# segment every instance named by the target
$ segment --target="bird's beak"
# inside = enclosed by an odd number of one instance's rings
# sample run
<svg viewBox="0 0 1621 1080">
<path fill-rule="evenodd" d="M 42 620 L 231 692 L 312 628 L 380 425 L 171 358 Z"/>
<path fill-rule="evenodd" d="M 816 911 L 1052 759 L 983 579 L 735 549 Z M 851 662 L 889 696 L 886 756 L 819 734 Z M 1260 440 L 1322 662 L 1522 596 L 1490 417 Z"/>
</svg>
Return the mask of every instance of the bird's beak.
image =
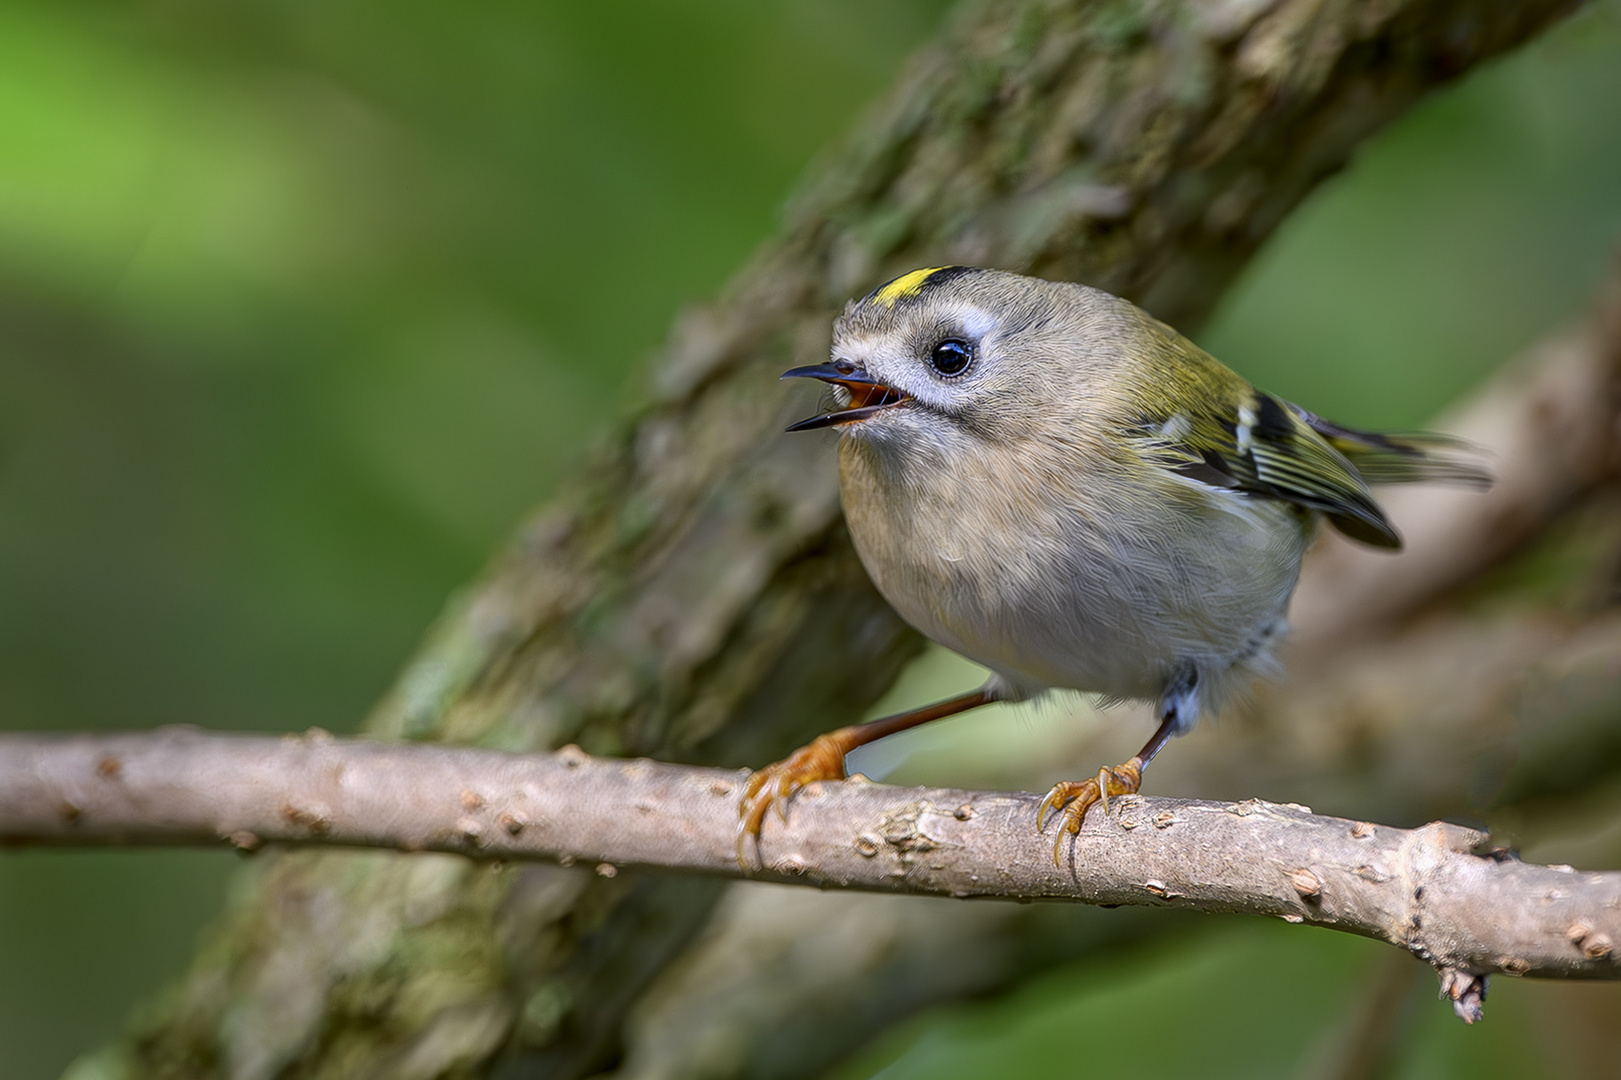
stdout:
<svg viewBox="0 0 1621 1080">
<path fill-rule="evenodd" d="M 800 421 L 787 428 L 789 432 L 808 430 L 863 420 L 882 409 L 894 407 L 912 399 L 905 393 L 877 382 L 861 368 L 848 361 L 836 361 L 829 363 L 797 367 L 783 373 L 782 379 L 805 377 L 814 378 L 842 388 L 849 393 L 850 401 L 844 408 Z"/>
</svg>

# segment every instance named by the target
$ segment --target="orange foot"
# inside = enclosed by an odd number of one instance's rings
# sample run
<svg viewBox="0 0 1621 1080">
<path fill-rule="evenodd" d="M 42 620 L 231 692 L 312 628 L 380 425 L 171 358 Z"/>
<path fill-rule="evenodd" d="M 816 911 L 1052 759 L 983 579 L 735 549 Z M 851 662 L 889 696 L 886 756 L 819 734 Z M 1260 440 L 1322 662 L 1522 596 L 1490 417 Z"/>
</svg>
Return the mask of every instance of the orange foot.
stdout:
<svg viewBox="0 0 1621 1080">
<path fill-rule="evenodd" d="M 1083 781 L 1061 781 L 1050 790 L 1038 810 L 1038 833 L 1042 828 L 1049 810 L 1061 814 L 1062 822 L 1055 839 L 1054 850 L 1055 865 L 1060 864 L 1064 837 L 1077 835 L 1088 812 L 1094 804 L 1101 803 L 1107 814 L 1109 797 L 1138 793 L 1144 764 L 1140 755 L 1116 767 L 1100 769 L 1096 778 Z"/>
<path fill-rule="evenodd" d="M 764 817 L 773 805 L 779 816 L 786 823 L 786 803 L 796 791 L 814 782 L 826 780 L 842 780 L 846 778 L 844 759 L 850 748 L 846 733 L 848 728 L 818 737 L 783 760 L 753 773 L 746 782 L 739 806 L 739 822 L 737 836 L 737 856 L 740 867 L 750 869 L 746 853 L 746 842 L 751 837 L 758 841 Z"/>
</svg>

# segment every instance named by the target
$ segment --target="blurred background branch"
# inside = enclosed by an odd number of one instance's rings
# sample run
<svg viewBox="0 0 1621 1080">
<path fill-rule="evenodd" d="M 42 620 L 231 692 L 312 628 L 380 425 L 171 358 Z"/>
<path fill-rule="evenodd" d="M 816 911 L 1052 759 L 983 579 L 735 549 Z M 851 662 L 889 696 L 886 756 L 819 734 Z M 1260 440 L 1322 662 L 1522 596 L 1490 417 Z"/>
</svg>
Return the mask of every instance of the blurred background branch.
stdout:
<svg viewBox="0 0 1621 1080">
<path fill-rule="evenodd" d="M 804 149 L 828 137 L 939 14 L 848 4 L 824 15 L 714 2 L 681 34 L 668 14 L 426 13 L 304 6 L 192 3 L 103 8 L 8 7 L 6 249 L 4 679 L 7 727 L 177 721 L 347 726 L 448 586 L 551 477 L 585 474 L 452 609 L 373 719 L 374 732 L 522 748 L 577 739 L 595 751 L 753 764 L 868 705 L 916 646 L 867 591 L 838 532 L 825 450 L 774 438 L 788 412 L 773 375 L 823 349 L 831 310 L 887 271 L 944 259 L 994 262 L 1114 287 L 1191 330 L 1282 217 L 1369 133 L 1437 83 L 1527 36 L 1560 6 L 1276 4 L 985 4 L 960 13 L 855 136 L 813 170 L 775 239 L 723 290 Z M 289 855 L 250 865 L 191 973 L 137 1019 L 131 1039 L 79 1068 L 150 1075 L 551 1074 L 675 1066 L 643 1051 L 681 974 L 749 958 L 706 948 L 736 918 L 774 924 L 814 902 L 689 882 L 589 878 L 554 868 L 482 872 L 442 858 Z M 1303 264 L 1265 257 L 1201 342 L 1271 389 L 1369 426 L 1415 424 L 1494 361 L 1579 304 L 1616 229 L 1613 16 L 1606 7 L 1399 127 L 1294 234 L 1328 237 Z M 906 968 L 884 928 L 917 920 L 914 900 L 852 912 L 835 951 L 814 935 L 782 944 L 794 975 L 716 982 L 755 1003 L 708 1050 L 737 1075 L 809 1075 L 920 1006 L 1008 987 L 1012 975 L 1078 956 L 1129 1012 L 1139 972 L 1173 972 L 1150 1000 L 1202 1054 L 1295 1063 L 1343 1044 L 1336 987 L 1389 987 L 1355 952 L 1317 946 L 1300 970 L 1265 940 L 1184 931 L 1156 954 L 1128 913 L 1019 912 L 1032 930 L 920 941 L 916 960 L 960 940 L 959 966 Z M 1526 673 L 1489 701 L 1509 736 L 1416 819 L 1485 808 L 1555 859 L 1603 858 L 1613 771 L 1598 752 L 1531 782 L 1543 715 L 1603 731 L 1605 638 L 1570 621 L 1605 592 L 1612 511 L 1597 493 L 1521 539 L 1512 561 L 1446 595 L 1446 608 Z M 89 876 L 57 898 L 31 886 L 70 863 L 6 857 L 12 955 L 49 943 L 26 977 L 0 981 L 5 1053 L 31 1054 L 55 1028 L 34 1019 L 53 979 L 73 1035 L 51 1034 L 56 1060 L 120 1007 L 112 978 L 82 978 L 162 936 L 117 920 L 137 895 L 197 919 L 220 885 L 139 894 L 124 883 L 183 865 L 149 854 L 115 884 Z M 1180 743 L 1157 790 L 1211 794 L 1170 769 L 1230 740 L 1261 764 L 1315 729 L 1346 779 L 1258 791 L 1243 754 L 1209 780 L 1358 817 L 1357 799 L 1421 800 L 1458 745 L 1436 735 L 1443 762 L 1380 747 L 1400 716 L 1369 653 L 1334 728 L 1269 722 L 1270 703 Z M 962 747 L 902 740 L 861 767 L 997 767 L 995 782 L 1029 786 L 1027 745 L 1045 743 L 1038 771 L 1083 769 L 1141 739 L 1131 713 L 1063 718 L 1056 711 L 950 729 Z M 1574 1073 L 1591 1052 L 1593 999 L 1499 989 L 1492 1022 L 1460 1059 L 1534 1075 L 1513 1034 Z M 572 452 L 677 300 L 711 291 L 653 359 L 640 411 L 584 469 Z M 972 1069 L 971 1020 L 943 1036 L 917 1026 L 876 1051 L 893 1071 Z M 1052 983 L 985 1017 L 1032 1054 Z M 1064 997 L 1109 1035 L 1125 1028 L 1072 978 Z M 1265 1037 L 1210 999 L 1243 997 L 1276 1029 L 1307 1033 Z M 931 654 L 902 690 L 971 676 Z M 48 920 L 116 895 L 126 902 L 38 939 Z M 1211 993 L 1200 971 L 1247 970 L 1245 994 Z M 1389 1046 L 1452 1048 L 1414 1020 Z M 771 1001 L 819 992 L 819 1005 L 773 1018 Z M 1478 656 L 1435 629 L 1437 663 Z M 681 125 L 703 107 L 728 118 L 705 132 Z M 1095 949 L 1132 939 L 1130 965 Z M 1505 124 L 1529 145 L 1492 143 Z"/>
</svg>

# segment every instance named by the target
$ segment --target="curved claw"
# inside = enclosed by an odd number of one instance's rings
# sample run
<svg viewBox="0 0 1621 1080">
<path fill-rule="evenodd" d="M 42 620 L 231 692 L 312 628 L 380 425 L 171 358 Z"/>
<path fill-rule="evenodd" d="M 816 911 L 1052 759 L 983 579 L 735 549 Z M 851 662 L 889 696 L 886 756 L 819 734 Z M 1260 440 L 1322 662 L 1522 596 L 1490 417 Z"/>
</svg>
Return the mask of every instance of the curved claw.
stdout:
<svg viewBox="0 0 1621 1080">
<path fill-rule="evenodd" d="M 844 766 L 845 746 L 834 735 L 822 735 L 783 760 L 753 773 L 747 780 L 738 806 L 737 861 L 744 871 L 752 868 L 745 849 L 751 836 L 757 843 L 765 817 L 774 806 L 781 821 L 787 823 L 787 804 L 798 791 L 811 783 L 824 780 L 841 780 L 847 778 Z"/>
<path fill-rule="evenodd" d="M 1055 867 L 1062 867 L 1062 861 L 1063 841 L 1067 830 L 1060 830 L 1055 837 L 1053 848 L 1053 859 Z"/>
<path fill-rule="evenodd" d="M 748 870 L 749 862 L 746 853 L 746 843 L 751 836 L 757 840 L 764 817 L 770 806 L 778 798 L 774 795 L 761 799 L 760 794 L 773 780 L 772 769 L 778 766 L 772 766 L 752 773 L 745 783 L 743 794 L 739 803 L 739 818 L 736 840 L 736 856 L 740 867 Z"/>
<path fill-rule="evenodd" d="M 1065 800 L 1059 792 L 1068 785 L 1060 783 L 1050 790 L 1038 808 L 1037 829 L 1038 833 L 1044 830 L 1045 819 L 1048 813 L 1061 809 Z"/>
<path fill-rule="evenodd" d="M 1042 803 L 1042 810 L 1038 815 L 1038 833 L 1042 828 L 1046 810 L 1050 809 L 1058 815 L 1060 823 L 1055 838 L 1053 853 L 1055 867 L 1061 865 L 1064 837 L 1078 834 L 1081 824 L 1092 805 L 1099 801 L 1100 788 L 1096 780 L 1080 781 L 1062 781 L 1054 785 Z"/>
<path fill-rule="evenodd" d="M 1047 812 L 1051 810 L 1062 817 L 1054 842 L 1054 865 L 1061 865 L 1064 839 L 1078 835 L 1086 817 L 1093 805 L 1101 804 L 1106 815 L 1109 811 L 1108 800 L 1110 796 L 1134 794 L 1139 790 L 1143 764 L 1140 756 L 1113 768 L 1100 768 L 1096 778 L 1083 781 L 1060 781 L 1049 791 L 1038 810 L 1038 833 L 1042 830 Z"/>
<path fill-rule="evenodd" d="M 1094 783 L 1098 791 L 1097 800 L 1101 805 L 1106 816 L 1109 812 L 1109 789 L 1111 778 L 1111 770 L 1101 766 Z"/>
</svg>

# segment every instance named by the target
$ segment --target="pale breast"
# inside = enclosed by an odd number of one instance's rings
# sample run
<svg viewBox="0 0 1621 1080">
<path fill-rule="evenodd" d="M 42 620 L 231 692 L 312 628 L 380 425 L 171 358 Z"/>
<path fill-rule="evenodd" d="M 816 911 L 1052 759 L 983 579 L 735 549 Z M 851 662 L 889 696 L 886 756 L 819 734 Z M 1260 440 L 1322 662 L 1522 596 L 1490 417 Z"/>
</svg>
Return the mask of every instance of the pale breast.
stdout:
<svg viewBox="0 0 1621 1080">
<path fill-rule="evenodd" d="M 1011 474 L 982 460 L 955 460 L 951 469 L 920 471 L 913 462 L 900 470 L 866 443 L 846 438 L 841 446 L 841 483 L 847 520 L 859 555 L 881 593 L 909 623 L 937 642 L 992 669 L 1027 694 L 1053 686 L 1134 698 L 1155 698 L 1188 661 L 1213 671 L 1246 661 L 1280 624 L 1307 536 L 1289 509 L 1267 500 L 1200 489 L 1171 476 L 1146 491 L 1142 476 L 1092 476 L 1082 498 L 1075 479 L 1021 458 Z"/>
</svg>

